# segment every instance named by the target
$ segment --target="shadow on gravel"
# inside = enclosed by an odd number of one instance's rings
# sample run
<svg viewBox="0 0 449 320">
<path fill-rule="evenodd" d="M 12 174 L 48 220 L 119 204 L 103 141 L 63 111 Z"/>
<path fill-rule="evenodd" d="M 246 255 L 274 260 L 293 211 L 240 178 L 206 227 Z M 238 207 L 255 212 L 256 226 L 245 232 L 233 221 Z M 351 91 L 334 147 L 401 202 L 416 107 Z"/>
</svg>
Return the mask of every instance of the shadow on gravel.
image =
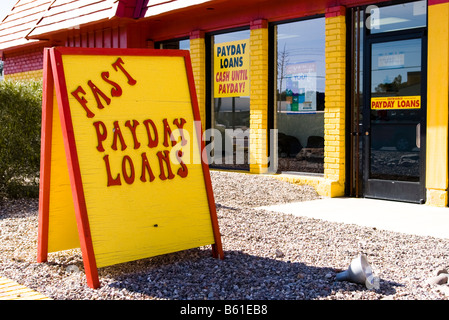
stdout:
<svg viewBox="0 0 449 320">
<path fill-rule="evenodd" d="M 302 263 L 285 261 L 251 255 L 238 251 L 226 251 L 224 260 L 215 259 L 210 256 L 210 251 L 197 248 L 167 255 L 168 261 L 158 257 L 147 259 L 131 263 L 140 263 L 141 272 L 135 272 L 123 275 L 122 271 L 107 270 L 108 274 L 116 280 L 108 285 L 118 290 L 124 289 L 141 294 L 146 298 L 182 300 L 308 300 L 324 298 L 334 295 L 339 291 L 345 292 L 345 299 L 348 299 L 348 292 L 354 292 L 354 299 L 358 299 L 357 291 L 369 291 L 365 286 L 348 282 L 335 280 L 335 275 L 342 270 L 337 270 L 333 268 L 320 268 L 306 265 Z M 380 289 L 373 291 L 370 298 L 374 299 L 396 293 L 395 287 L 401 286 L 401 284 L 380 279 Z"/>
</svg>

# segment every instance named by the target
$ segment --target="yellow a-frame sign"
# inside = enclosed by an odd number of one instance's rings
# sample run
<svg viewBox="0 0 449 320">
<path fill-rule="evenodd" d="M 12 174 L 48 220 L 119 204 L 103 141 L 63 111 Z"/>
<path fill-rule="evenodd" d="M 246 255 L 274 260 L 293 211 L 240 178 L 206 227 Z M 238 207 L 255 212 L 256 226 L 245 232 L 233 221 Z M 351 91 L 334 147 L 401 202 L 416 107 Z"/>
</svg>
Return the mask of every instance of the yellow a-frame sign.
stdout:
<svg viewBox="0 0 449 320">
<path fill-rule="evenodd" d="M 202 160 L 203 145 L 199 112 L 188 51 L 175 50 L 123 49 L 50 48 L 44 51 L 44 74 L 38 250 L 38 262 L 46 261 L 49 252 L 81 247 L 88 285 L 93 288 L 100 287 L 97 268 L 115 264 L 211 244 L 213 257 L 223 258 L 223 253 L 209 171 L 207 162 Z"/>
</svg>

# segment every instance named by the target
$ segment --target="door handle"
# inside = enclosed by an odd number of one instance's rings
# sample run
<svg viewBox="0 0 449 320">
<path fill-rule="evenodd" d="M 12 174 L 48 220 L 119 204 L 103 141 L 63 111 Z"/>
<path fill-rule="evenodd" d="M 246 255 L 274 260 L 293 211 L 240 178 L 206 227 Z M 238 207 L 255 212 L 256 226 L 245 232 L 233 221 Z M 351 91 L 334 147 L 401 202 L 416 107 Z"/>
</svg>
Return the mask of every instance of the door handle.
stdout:
<svg viewBox="0 0 449 320">
<path fill-rule="evenodd" d="M 420 148 L 420 128 L 421 124 L 419 122 L 416 127 L 416 144 L 417 148 Z"/>
</svg>

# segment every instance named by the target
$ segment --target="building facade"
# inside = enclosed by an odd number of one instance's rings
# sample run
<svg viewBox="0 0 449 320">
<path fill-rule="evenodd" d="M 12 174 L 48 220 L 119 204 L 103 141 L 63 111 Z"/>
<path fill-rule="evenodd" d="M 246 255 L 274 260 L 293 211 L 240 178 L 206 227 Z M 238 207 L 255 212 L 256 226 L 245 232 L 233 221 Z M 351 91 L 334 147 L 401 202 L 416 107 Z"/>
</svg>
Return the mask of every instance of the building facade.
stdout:
<svg viewBox="0 0 449 320">
<path fill-rule="evenodd" d="M 448 205 L 449 0 L 410 1 L 320 0 L 315 1 L 291 0 L 270 1 L 256 0 L 206 0 L 148 1 L 20 0 L 0 26 L 0 48 L 6 79 L 42 78 L 42 52 L 44 47 L 55 46 L 104 48 L 167 48 L 190 50 L 195 82 L 203 127 L 209 135 L 211 167 L 244 170 L 254 173 L 273 173 L 279 178 L 293 182 L 313 185 L 321 195 L 332 197 L 344 196 L 365 197 L 420 203 L 444 207 Z"/>
</svg>

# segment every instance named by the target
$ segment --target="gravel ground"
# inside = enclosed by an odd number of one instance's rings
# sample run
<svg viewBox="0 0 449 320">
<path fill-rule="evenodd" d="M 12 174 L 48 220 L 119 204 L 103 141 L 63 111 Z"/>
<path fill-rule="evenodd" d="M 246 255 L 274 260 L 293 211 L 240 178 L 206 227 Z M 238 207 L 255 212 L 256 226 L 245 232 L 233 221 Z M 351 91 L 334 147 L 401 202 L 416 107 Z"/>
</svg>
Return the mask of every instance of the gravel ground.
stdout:
<svg viewBox="0 0 449 320">
<path fill-rule="evenodd" d="M 116 300 L 120 299 L 143 300 L 320 300 L 375 300 L 379 299 L 398 300 L 414 299 L 425 300 L 447 299 L 449 295 L 448 286 L 426 283 L 439 270 L 448 266 L 449 239 L 415 236 L 363 227 L 268 212 L 255 207 L 292 201 L 304 201 L 320 198 L 310 186 L 297 186 L 268 177 L 229 172 L 211 171 L 225 260 L 212 259 L 210 246 L 203 247 L 99 269 L 101 288 L 94 290 L 87 286 L 83 270 L 82 258 L 79 249 L 49 254 L 49 262 L 40 264 L 36 262 L 38 214 L 38 200 L 7 201 L 0 205 L 0 276 L 12 279 L 54 299 L 63 300 Z M 351 261 L 361 252 L 365 253 L 380 280 L 379 288 L 367 289 L 364 285 L 335 280 L 336 273 L 347 269 Z"/>
</svg>

